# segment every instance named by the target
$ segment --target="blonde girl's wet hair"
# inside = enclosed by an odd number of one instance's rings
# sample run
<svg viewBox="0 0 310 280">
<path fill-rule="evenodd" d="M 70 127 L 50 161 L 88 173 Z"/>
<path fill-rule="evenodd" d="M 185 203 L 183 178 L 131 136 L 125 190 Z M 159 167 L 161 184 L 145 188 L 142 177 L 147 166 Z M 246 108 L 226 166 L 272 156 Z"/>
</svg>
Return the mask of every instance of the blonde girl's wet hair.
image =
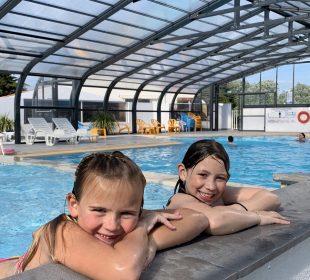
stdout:
<svg viewBox="0 0 310 280">
<path fill-rule="evenodd" d="M 144 188 L 146 184 L 146 180 L 140 168 L 128 157 L 118 151 L 111 153 L 94 153 L 83 158 L 77 167 L 75 174 L 75 180 L 72 193 L 76 198 L 78 202 L 83 195 L 83 192 L 86 186 L 85 182 L 91 177 L 101 177 L 102 179 L 113 180 L 121 180 L 128 183 L 137 189 L 137 198 L 141 198 L 141 209 L 140 213 L 141 215 L 143 204 L 143 196 Z M 55 255 L 56 231 L 61 222 L 75 222 L 70 215 L 62 214 L 41 227 L 33 233 L 33 241 L 24 258 L 22 266 L 22 272 L 24 270 L 35 254 L 38 249 L 41 238 L 44 238 L 48 247 L 50 258 L 55 262 L 57 262 Z"/>
</svg>

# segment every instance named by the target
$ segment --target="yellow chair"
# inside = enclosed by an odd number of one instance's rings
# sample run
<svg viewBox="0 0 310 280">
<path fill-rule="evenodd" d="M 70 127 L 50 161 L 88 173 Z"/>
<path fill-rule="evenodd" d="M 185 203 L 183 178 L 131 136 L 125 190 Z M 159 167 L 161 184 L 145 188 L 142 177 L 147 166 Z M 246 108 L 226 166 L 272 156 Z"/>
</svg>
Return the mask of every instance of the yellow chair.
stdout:
<svg viewBox="0 0 310 280">
<path fill-rule="evenodd" d="M 97 128 L 92 128 L 89 132 L 95 135 L 99 135 L 99 139 L 100 137 L 104 137 L 105 138 L 107 134 L 106 131 L 106 130 L 104 127 L 103 129 Z"/>
<path fill-rule="evenodd" d="M 141 119 L 137 119 L 136 121 L 137 127 L 138 125 L 137 129 L 137 133 L 142 133 L 140 134 L 149 133 L 155 133 L 155 129 L 152 125 L 148 124 L 147 124 Z"/>
<path fill-rule="evenodd" d="M 202 122 L 201 117 L 202 116 L 198 115 L 193 114 L 195 113 L 189 112 L 186 114 L 191 117 L 195 120 L 195 126 L 194 131 L 197 131 L 197 129 L 201 129 L 199 130 L 202 131 Z"/>
<path fill-rule="evenodd" d="M 197 115 L 196 115 L 194 119 L 195 121 L 195 132 L 198 128 L 201 132 L 202 130 L 202 121 L 201 116 Z"/>
<path fill-rule="evenodd" d="M 116 124 L 118 131 L 119 135 L 122 131 L 127 131 L 128 135 L 130 132 L 130 128 L 128 124 L 126 123 L 122 123 L 116 122 Z"/>
<path fill-rule="evenodd" d="M 156 133 L 157 133 L 161 132 L 161 128 L 162 130 L 163 128 L 165 133 L 166 131 L 165 125 L 163 125 L 155 119 L 152 119 L 151 122 L 153 126 L 155 129 Z"/>
<path fill-rule="evenodd" d="M 177 120 L 175 119 L 169 119 L 168 122 L 168 132 L 180 132 L 180 126 Z"/>
</svg>

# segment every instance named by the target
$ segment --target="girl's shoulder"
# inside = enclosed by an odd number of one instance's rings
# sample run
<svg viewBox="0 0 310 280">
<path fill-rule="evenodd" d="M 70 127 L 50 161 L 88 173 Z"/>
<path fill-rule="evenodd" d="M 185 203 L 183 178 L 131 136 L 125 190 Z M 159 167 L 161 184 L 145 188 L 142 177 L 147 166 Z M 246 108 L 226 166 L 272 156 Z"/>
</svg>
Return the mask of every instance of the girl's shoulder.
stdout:
<svg viewBox="0 0 310 280">
<path fill-rule="evenodd" d="M 170 199 L 169 209 L 170 208 L 181 208 L 185 203 L 198 202 L 199 202 L 199 200 L 193 196 L 185 193 L 175 193 Z"/>
</svg>

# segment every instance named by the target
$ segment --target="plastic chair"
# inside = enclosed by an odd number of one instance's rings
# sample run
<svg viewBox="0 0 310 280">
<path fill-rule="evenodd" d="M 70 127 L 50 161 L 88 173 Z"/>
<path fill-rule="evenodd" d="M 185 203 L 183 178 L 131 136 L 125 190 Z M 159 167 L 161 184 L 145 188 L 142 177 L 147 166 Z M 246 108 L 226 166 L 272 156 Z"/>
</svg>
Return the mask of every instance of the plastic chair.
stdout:
<svg viewBox="0 0 310 280">
<path fill-rule="evenodd" d="M 116 122 L 116 125 L 118 129 L 118 131 L 119 135 L 122 131 L 127 131 L 128 134 L 130 134 L 130 128 L 128 124 L 129 123 L 122 123 Z"/>
<path fill-rule="evenodd" d="M 180 132 L 180 126 L 177 120 L 175 119 L 169 119 L 168 122 L 168 132 Z"/>
<path fill-rule="evenodd" d="M 191 112 L 188 112 L 187 115 L 192 118 L 194 119 L 195 123 L 194 131 L 197 131 L 197 129 L 201 129 L 199 130 L 202 131 L 202 123 L 201 116 L 199 115 L 197 115 Z"/>
<path fill-rule="evenodd" d="M 70 121 L 66 118 L 52 118 L 52 120 L 56 126 L 58 130 L 63 130 L 67 133 L 69 134 L 76 135 L 76 140 L 77 142 L 83 138 L 87 138 L 91 141 L 95 140 L 96 142 L 98 139 L 98 134 L 96 134 L 88 132 L 87 128 L 78 128 L 76 131 L 75 129 L 72 125 Z"/>
<path fill-rule="evenodd" d="M 191 117 L 186 114 L 186 113 L 182 113 L 180 114 L 181 120 L 182 121 L 186 123 L 186 127 L 187 131 L 191 131 L 192 128 L 194 131 L 195 127 L 195 120 Z"/>
<path fill-rule="evenodd" d="M 155 133 L 155 129 L 152 125 L 148 124 L 147 124 L 141 119 L 137 119 L 136 122 L 138 127 L 137 129 L 137 133 L 142 133 L 140 134 L 149 133 Z"/>
<path fill-rule="evenodd" d="M 55 145 L 55 144 L 59 139 L 63 139 L 67 141 L 67 143 L 76 143 L 77 141 L 76 136 L 77 138 L 76 134 L 71 133 L 64 131 L 66 130 L 59 129 L 53 130 L 52 128 L 47 122 L 44 118 L 28 118 L 28 120 L 31 126 L 30 128 L 31 129 L 26 132 L 26 144 L 32 145 L 37 138 L 44 137 L 46 145 L 51 146 Z"/>
<path fill-rule="evenodd" d="M 163 125 L 155 119 L 152 119 L 151 122 L 156 131 L 156 133 L 157 133 L 161 132 L 161 128 L 162 130 L 163 128 L 165 133 L 166 131 L 165 125 Z"/>
</svg>

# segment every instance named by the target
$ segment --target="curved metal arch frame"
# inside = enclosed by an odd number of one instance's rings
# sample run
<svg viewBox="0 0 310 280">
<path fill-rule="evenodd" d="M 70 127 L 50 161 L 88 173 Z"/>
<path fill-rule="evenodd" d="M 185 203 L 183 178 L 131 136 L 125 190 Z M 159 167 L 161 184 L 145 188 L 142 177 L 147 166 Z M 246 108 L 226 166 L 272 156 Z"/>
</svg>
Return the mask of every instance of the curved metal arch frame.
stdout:
<svg viewBox="0 0 310 280">
<path fill-rule="evenodd" d="M 106 19 L 111 15 L 118 11 L 133 1 L 131 0 L 120 0 L 113 6 L 106 11 L 103 12 L 98 16 L 88 22 L 83 26 L 67 36 L 65 40 L 57 43 L 42 54 L 42 56 L 31 61 L 24 69 L 21 75 L 16 89 L 15 104 L 15 131 L 16 133 L 15 138 L 16 143 L 20 144 L 21 140 L 21 136 L 20 132 L 21 128 L 20 121 L 20 107 L 21 93 L 24 86 L 25 81 L 31 70 L 36 64 L 40 62 L 44 59 L 72 41 L 101 22 Z M 76 127 L 77 121 L 76 117 L 78 112 L 77 111 L 76 103 L 77 105 L 79 101 L 75 99 L 79 97 L 79 92 L 75 92 L 73 101 L 74 105 L 72 108 L 74 112 L 73 117 L 73 122 Z M 75 89 L 81 90 L 81 86 L 79 86 Z M 20 2 L 19 0 L 15 2 Z"/>
<path fill-rule="evenodd" d="M 185 63 L 162 73 L 153 77 L 148 80 L 145 81 L 140 85 L 135 94 L 133 103 L 132 107 L 133 111 L 133 130 L 135 133 L 136 129 L 136 112 L 137 100 L 141 92 L 145 86 L 149 83 L 162 77 L 172 73 L 183 68 L 201 60 L 209 56 L 210 54 L 211 53 L 206 53 Z M 189 46 L 196 44 L 218 32 L 220 30 L 224 30 L 230 28 L 230 27 L 232 23 L 231 21 L 223 26 L 209 33 L 208 35 L 202 36 L 200 38 L 193 40 L 190 44 L 186 44 L 186 46 L 191 45 Z M 169 85 L 165 88 L 160 96 L 158 101 L 157 112 L 157 117 L 159 121 L 162 119 L 158 117 L 160 115 L 158 110 L 161 106 L 162 101 L 164 96 L 168 90 L 169 87 L 170 89 L 173 85 L 178 84 L 180 80 L 176 81 L 178 82 L 174 82 Z M 261 8 L 259 8 L 247 14 L 242 17 L 242 20 L 245 20 L 261 12 Z M 180 49 L 184 49 L 185 45 L 181 46 L 183 47 L 177 48 Z M 183 78 L 184 80 L 188 80 L 188 76 L 185 77 L 187 78 Z M 170 55 L 174 54 L 173 50 L 170 54 Z M 197 75 L 196 73 L 193 75 Z"/>
<path fill-rule="evenodd" d="M 209 3 L 179 20 L 171 26 L 166 27 L 149 37 L 141 43 L 138 43 L 125 51 L 118 53 L 113 59 L 109 59 L 98 64 L 88 70 L 81 78 L 76 80 L 73 84 L 71 98 L 71 104 L 73 112 L 73 120 L 77 124 L 78 106 L 80 92 L 86 80 L 91 74 L 96 72 L 134 52 L 153 42 L 158 41 L 162 37 L 183 26 L 187 23 L 197 18 L 203 17 L 202 13 L 212 11 L 216 5 L 219 7 L 231 0 L 214 0 L 211 4 Z M 16 140 L 20 139 L 20 106 L 21 92 L 25 81 L 31 70 L 34 66 L 45 58 L 70 42 L 108 17 L 129 4 L 133 0 L 121 0 L 109 9 L 98 16 L 83 26 L 67 36 L 66 39 L 58 43 L 43 53 L 42 56 L 34 58 L 24 69 L 20 77 L 16 92 L 15 105 L 15 120 L 19 120 L 15 124 Z M 180 51 L 181 47 L 169 52 L 164 55 L 153 60 L 117 78 L 108 86 L 104 100 L 104 108 L 108 108 L 109 97 L 111 92 L 117 83 L 123 79 L 145 68 L 166 58 Z M 137 90 L 134 99 L 135 108 L 134 115 L 136 115 L 136 107 L 139 96 L 144 87 L 149 83 L 163 76 L 178 70 L 179 66 L 172 69 L 143 82 Z M 12 0 L 5 3 L 0 12 L 0 18 L 22 1 Z M 182 46 L 182 49 L 186 48 L 190 49 L 194 45 L 212 35 L 217 33 L 219 29 L 212 31 L 205 35 L 194 40 L 190 43 Z M 243 18 L 239 16 L 241 12 L 236 9 L 235 14 L 234 23 L 238 25 Z M 157 106 L 157 115 L 161 114 L 158 108 L 162 106 L 161 105 L 164 95 L 161 94 Z M 173 85 L 181 81 L 179 80 L 176 82 L 170 83 L 163 91 L 167 92 Z M 256 5 L 260 11 L 265 8 Z M 187 84 L 188 85 L 199 81 L 196 80 Z M 241 2 L 236 1 L 238 8 Z M 219 47 L 225 49 L 229 45 Z M 177 91 L 179 92 L 185 87 L 183 86 Z M 189 79 L 190 74 L 183 79 Z M 249 15 L 252 17 L 251 12 L 243 16 Z M 287 15 L 283 12 L 280 12 L 283 16 Z M 184 63 L 180 69 L 186 67 Z M 239 57 L 245 55 L 242 52 Z M 189 60 L 194 64 L 193 60 Z M 204 58 L 199 58 L 198 61 Z M 305 25 L 302 21 L 300 23 Z M 205 76 L 202 80 L 206 78 Z"/>
</svg>

